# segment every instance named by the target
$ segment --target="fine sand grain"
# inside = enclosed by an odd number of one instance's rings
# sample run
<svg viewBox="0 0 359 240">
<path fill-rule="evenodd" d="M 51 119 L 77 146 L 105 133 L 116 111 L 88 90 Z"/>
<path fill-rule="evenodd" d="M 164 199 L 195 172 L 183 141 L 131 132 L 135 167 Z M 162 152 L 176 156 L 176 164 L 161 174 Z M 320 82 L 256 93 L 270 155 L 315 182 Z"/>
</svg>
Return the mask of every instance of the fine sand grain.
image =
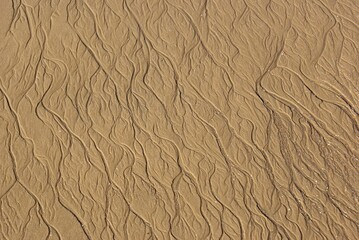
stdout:
<svg viewBox="0 0 359 240">
<path fill-rule="evenodd" d="M 331 239 L 336 240 L 359 240 L 359 0 L 58 0 L 0 0 L 0 240 L 123 240 L 164 239 L 199 240 Z"/>
</svg>

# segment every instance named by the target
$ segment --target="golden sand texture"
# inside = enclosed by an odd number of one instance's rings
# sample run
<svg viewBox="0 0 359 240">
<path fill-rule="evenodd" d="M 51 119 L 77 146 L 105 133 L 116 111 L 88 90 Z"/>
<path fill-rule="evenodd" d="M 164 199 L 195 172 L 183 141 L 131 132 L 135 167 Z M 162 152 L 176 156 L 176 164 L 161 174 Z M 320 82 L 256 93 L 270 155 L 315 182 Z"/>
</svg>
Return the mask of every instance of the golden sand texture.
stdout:
<svg viewBox="0 0 359 240">
<path fill-rule="evenodd" d="M 316 239 L 359 240 L 359 114 L 359 1 L 353 0 L 81 0 L 0 0 L 0 240 L 80 240 L 84 239 L 105 240 L 179 239 L 183 240 L 232 239 L 236 240 L 291 239 L 312 240 Z"/>
</svg>

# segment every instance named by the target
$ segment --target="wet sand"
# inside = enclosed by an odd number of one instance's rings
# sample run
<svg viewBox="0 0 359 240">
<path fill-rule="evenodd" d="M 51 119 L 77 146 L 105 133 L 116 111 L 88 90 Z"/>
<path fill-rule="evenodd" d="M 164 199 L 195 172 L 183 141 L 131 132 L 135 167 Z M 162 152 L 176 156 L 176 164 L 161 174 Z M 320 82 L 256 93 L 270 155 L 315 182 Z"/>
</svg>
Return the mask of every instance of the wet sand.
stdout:
<svg viewBox="0 0 359 240">
<path fill-rule="evenodd" d="M 252 240 L 271 239 L 359 239 L 359 129 L 359 2 L 352 0 L 262 0 L 258 1 L 216 0 L 1 0 L 0 8 L 0 240 L 60 239 L 65 240 L 136 239 L 236 239 Z"/>
</svg>

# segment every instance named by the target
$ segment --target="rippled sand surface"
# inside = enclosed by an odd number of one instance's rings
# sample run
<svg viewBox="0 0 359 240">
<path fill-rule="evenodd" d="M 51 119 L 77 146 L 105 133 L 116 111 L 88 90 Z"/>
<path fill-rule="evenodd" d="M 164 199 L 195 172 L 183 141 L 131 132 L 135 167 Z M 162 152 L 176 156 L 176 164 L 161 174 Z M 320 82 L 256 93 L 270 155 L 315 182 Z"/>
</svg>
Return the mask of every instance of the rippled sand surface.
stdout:
<svg viewBox="0 0 359 240">
<path fill-rule="evenodd" d="M 37 240 L 178 239 L 185 240 L 228 239 L 241 240 L 284 239 L 359 239 L 359 50 L 359 1 L 353 0 L 131 0 L 1 0 L 0 10 L 0 240 Z"/>
</svg>

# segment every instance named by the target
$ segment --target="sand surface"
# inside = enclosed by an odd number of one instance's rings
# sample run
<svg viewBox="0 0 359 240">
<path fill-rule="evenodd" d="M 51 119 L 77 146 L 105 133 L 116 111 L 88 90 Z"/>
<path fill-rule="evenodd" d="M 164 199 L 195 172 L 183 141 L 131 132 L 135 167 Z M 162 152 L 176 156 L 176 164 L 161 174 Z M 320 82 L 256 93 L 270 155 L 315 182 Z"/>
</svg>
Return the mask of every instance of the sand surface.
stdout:
<svg viewBox="0 0 359 240">
<path fill-rule="evenodd" d="M 164 239 L 198 240 L 327 239 L 359 239 L 359 1 L 353 0 L 73 0 L 0 0 L 0 240 L 51 240 Z"/>
</svg>

